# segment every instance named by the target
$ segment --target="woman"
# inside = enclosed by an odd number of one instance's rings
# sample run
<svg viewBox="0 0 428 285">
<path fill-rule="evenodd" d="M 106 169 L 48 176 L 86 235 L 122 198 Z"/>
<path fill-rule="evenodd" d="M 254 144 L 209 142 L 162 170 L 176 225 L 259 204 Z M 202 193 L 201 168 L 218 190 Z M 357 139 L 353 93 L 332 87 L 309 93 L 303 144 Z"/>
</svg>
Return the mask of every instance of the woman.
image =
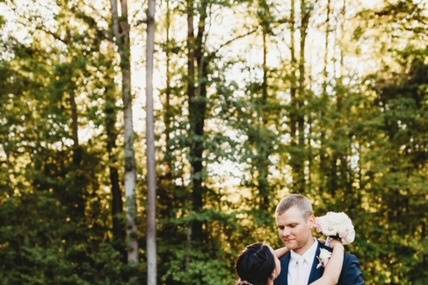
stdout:
<svg viewBox="0 0 428 285">
<path fill-rule="evenodd" d="M 279 276 L 281 269 L 279 258 L 288 251 L 285 247 L 274 251 L 270 246 L 262 243 L 256 243 L 247 247 L 244 251 L 238 258 L 236 264 L 236 271 L 241 280 L 236 284 L 241 285 L 273 285 L 275 279 Z M 344 255 L 344 248 L 341 242 L 333 239 L 330 244 L 333 248 L 333 252 L 329 261 L 326 266 L 322 277 L 309 285 L 333 285 L 337 283 L 339 278 L 342 267 Z"/>
</svg>

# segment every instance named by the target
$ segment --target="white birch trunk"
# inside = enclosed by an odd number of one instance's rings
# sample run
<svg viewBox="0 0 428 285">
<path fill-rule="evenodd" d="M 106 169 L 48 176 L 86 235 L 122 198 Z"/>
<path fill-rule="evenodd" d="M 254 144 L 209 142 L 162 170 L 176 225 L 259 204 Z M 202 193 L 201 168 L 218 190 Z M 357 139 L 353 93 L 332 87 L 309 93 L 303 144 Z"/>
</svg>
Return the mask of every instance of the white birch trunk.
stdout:
<svg viewBox="0 0 428 285">
<path fill-rule="evenodd" d="M 138 235 L 135 221 L 137 216 L 136 195 L 136 166 L 135 153 L 133 143 L 134 138 L 132 105 L 131 86 L 130 53 L 130 41 L 129 36 L 130 30 L 128 22 L 127 4 L 127 0 L 121 0 L 121 16 L 119 19 L 117 0 L 111 0 L 112 13 L 113 19 L 113 30 L 120 57 L 120 64 L 122 76 L 122 95 L 124 114 L 124 131 L 125 153 L 125 190 L 127 215 L 126 236 L 127 257 L 129 265 L 138 263 Z"/>
<path fill-rule="evenodd" d="M 148 0 L 147 19 L 147 35 L 146 58 L 146 131 L 147 137 L 146 141 L 147 145 L 147 165 L 148 197 L 147 230 L 147 285 L 156 285 L 157 278 L 156 245 L 156 177 L 155 152 L 154 129 L 153 93 L 153 72 L 154 50 L 155 26 L 155 0 Z"/>
</svg>

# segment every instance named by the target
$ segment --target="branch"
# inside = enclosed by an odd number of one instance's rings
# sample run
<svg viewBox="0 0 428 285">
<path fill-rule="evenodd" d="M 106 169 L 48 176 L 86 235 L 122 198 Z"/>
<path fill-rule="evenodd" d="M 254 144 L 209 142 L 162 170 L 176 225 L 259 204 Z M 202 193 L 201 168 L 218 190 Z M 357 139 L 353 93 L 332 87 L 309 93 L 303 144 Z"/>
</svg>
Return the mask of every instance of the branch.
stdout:
<svg viewBox="0 0 428 285">
<path fill-rule="evenodd" d="M 258 28 L 256 28 L 244 34 L 238 35 L 238 36 L 227 41 L 222 44 L 211 54 L 216 55 L 221 49 L 237 40 L 243 38 L 252 34 L 258 31 Z"/>
</svg>

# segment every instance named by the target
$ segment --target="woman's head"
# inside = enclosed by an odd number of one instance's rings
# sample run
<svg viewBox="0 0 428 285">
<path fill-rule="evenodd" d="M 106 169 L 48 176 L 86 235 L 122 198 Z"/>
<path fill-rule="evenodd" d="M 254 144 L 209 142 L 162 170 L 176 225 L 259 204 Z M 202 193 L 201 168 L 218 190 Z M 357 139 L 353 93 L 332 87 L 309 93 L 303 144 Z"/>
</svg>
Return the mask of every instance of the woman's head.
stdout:
<svg viewBox="0 0 428 285">
<path fill-rule="evenodd" d="M 254 285 L 266 285 L 267 281 L 270 279 L 274 280 L 279 274 L 281 269 L 279 260 L 274 253 L 272 248 L 266 244 L 260 243 L 254 243 L 256 244 L 249 245 L 241 254 L 238 258 L 236 264 L 236 271 L 241 280 L 248 282 Z"/>
</svg>

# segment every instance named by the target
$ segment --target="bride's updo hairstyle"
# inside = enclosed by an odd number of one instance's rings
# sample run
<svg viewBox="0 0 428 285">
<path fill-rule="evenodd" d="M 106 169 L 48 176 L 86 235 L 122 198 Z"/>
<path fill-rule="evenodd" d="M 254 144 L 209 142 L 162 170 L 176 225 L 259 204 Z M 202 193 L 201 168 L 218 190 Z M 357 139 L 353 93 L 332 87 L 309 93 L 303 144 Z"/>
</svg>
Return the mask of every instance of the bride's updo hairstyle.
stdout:
<svg viewBox="0 0 428 285">
<path fill-rule="evenodd" d="M 241 280 L 236 284 L 245 285 L 266 285 L 268 279 L 272 276 L 275 269 L 275 259 L 272 253 L 270 248 L 266 245 L 261 243 L 256 243 L 248 246 L 241 254 L 238 258 L 236 264 L 236 271 Z"/>
</svg>

